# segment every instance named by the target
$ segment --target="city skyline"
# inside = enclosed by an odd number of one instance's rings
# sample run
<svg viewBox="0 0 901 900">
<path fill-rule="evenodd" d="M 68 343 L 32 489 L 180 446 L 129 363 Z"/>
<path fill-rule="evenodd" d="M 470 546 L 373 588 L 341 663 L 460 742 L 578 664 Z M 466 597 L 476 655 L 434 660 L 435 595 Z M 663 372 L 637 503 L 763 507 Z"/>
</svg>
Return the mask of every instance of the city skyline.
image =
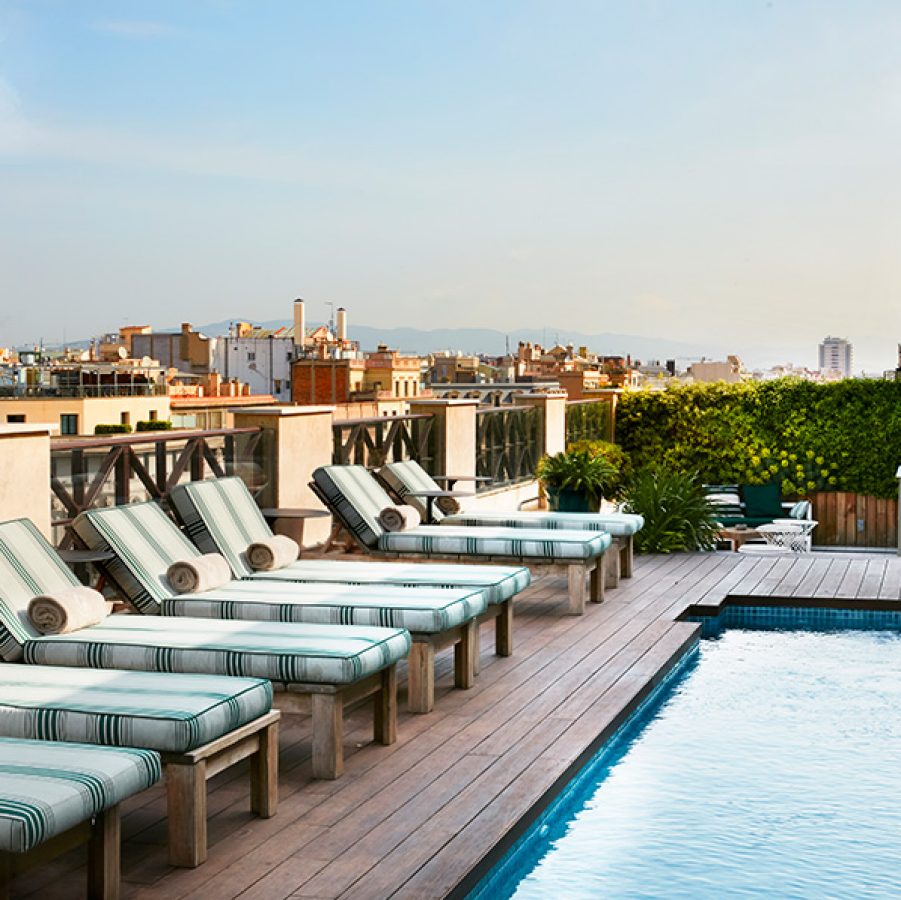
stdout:
<svg viewBox="0 0 901 900">
<path fill-rule="evenodd" d="M 656 336 L 813 365 L 824 334 L 844 334 L 855 346 L 855 368 L 876 371 L 894 366 L 900 326 L 896 157 L 901 129 L 899 105 L 901 14 L 892 4 L 777 3 L 604 6 L 590 3 L 341 5 L 135 2 L 124 11 L 113 2 L 0 2 L 0 344 L 81 338 L 130 322 L 214 321 L 250 308 L 260 320 L 280 317 L 286 297 L 303 295 L 353 307 L 356 322 L 395 328 L 483 327 L 505 331 L 555 320 L 574 330 Z"/>
</svg>

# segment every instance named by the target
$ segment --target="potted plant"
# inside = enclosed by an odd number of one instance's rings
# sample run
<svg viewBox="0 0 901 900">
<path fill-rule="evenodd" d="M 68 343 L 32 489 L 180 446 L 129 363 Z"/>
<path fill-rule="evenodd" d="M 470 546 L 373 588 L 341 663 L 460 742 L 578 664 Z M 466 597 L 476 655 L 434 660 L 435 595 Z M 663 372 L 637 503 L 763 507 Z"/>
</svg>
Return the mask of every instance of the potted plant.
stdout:
<svg viewBox="0 0 901 900">
<path fill-rule="evenodd" d="M 564 512 L 598 512 L 605 491 L 617 476 L 617 469 L 606 457 L 581 450 L 574 450 L 543 457 L 538 464 L 536 475 L 546 492 L 551 510 Z"/>
</svg>

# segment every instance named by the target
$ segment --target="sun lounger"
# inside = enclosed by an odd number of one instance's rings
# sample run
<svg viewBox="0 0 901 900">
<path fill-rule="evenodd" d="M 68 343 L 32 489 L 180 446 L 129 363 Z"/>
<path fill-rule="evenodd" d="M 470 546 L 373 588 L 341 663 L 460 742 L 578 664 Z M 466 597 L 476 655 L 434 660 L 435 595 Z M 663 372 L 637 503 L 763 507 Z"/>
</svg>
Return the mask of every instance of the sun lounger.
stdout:
<svg viewBox="0 0 901 900">
<path fill-rule="evenodd" d="M 609 533 L 596 532 L 515 528 L 480 528 L 425 526 L 394 532 L 385 531 L 378 519 L 380 511 L 394 503 L 382 487 L 366 469 L 358 465 L 341 466 L 331 465 L 314 470 L 311 487 L 359 544 L 372 555 L 454 559 L 462 561 L 491 561 L 542 566 L 564 567 L 568 574 L 569 613 L 578 615 L 584 612 L 586 597 L 586 576 L 590 582 L 590 600 L 602 602 L 604 594 L 603 559 L 611 540 Z"/>
<path fill-rule="evenodd" d="M 322 584 L 391 585 L 400 587 L 477 588 L 485 591 L 489 609 L 478 618 L 496 620 L 496 653 L 505 656 L 512 654 L 512 598 L 530 584 L 530 571 L 523 566 L 476 565 L 463 564 L 301 559 L 284 568 L 271 571 L 254 571 L 249 564 L 246 551 L 251 543 L 272 537 L 272 532 L 248 489 L 240 478 L 229 477 L 184 483 L 170 491 L 169 501 L 192 541 L 205 553 L 218 553 L 226 558 L 235 576 L 243 580 Z"/>
<path fill-rule="evenodd" d="M 275 814 L 278 796 L 278 712 L 272 710 L 272 686 L 268 680 L 206 675 L 88 669 L 0 663 L 0 737 L 36 739 L 148 749 L 160 752 L 166 775 L 168 810 L 169 863 L 179 866 L 198 866 L 207 856 L 207 779 L 244 759 L 250 758 L 251 809 L 265 819 Z"/>
<path fill-rule="evenodd" d="M 455 652 L 455 685 L 460 688 L 472 687 L 477 645 L 476 620 L 488 607 L 482 588 L 446 589 L 424 587 L 368 586 L 363 591 L 357 586 L 334 584 L 296 584 L 266 580 L 232 581 L 223 586 L 197 593 L 175 594 L 165 573 L 173 563 L 198 558 L 200 552 L 154 502 L 85 511 L 71 526 L 82 542 L 91 549 L 112 551 L 116 557 L 103 567 L 111 581 L 142 612 L 176 616 L 339 625 L 367 625 L 403 628 L 411 632 L 409 701 L 412 712 L 429 712 L 434 706 L 434 671 L 436 650 L 453 645 Z"/>
<path fill-rule="evenodd" d="M 156 783 L 161 775 L 159 756 L 153 751 L 2 738 L 0 742 L 0 895 L 7 897 L 11 879 L 15 874 L 53 858 L 81 843 L 88 843 L 88 897 L 112 900 L 120 894 L 120 803 Z"/>
<path fill-rule="evenodd" d="M 396 739 L 396 663 L 409 653 L 410 634 L 402 629 L 233 621 L 112 614 L 98 624 L 67 634 L 41 636 L 27 618 L 27 605 L 36 594 L 51 593 L 79 584 L 71 572 L 32 523 L 22 519 L 0 524 L 0 655 L 6 660 L 51 665 L 194 673 L 265 678 L 277 685 L 276 706 L 287 712 L 312 710 L 314 776 L 334 779 L 343 771 L 342 714 L 344 705 L 370 696 L 375 700 L 375 738 L 386 745 Z"/>
<path fill-rule="evenodd" d="M 438 524 L 447 526 L 529 528 L 556 530 L 604 531 L 610 534 L 620 554 L 607 563 L 607 587 L 615 587 L 620 577 L 631 578 L 633 566 L 633 537 L 644 525 L 643 516 L 627 513 L 573 513 L 546 511 L 496 511 L 475 509 L 448 515 L 442 512 L 436 503 L 432 510 L 432 519 Z M 425 521 L 426 505 L 422 497 L 414 496 L 419 491 L 439 490 L 441 486 L 414 459 L 387 464 L 375 475 L 398 501 L 414 506 Z"/>
</svg>

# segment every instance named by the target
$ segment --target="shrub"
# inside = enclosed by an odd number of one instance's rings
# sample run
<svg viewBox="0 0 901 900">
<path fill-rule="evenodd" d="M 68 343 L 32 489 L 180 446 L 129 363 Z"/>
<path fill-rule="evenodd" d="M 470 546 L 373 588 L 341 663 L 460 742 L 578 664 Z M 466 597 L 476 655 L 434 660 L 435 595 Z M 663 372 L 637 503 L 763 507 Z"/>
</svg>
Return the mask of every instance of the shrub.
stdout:
<svg viewBox="0 0 901 900">
<path fill-rule="evenodd" d="M 624 486 L 631 478 L 632 470 L 631 464 L 628 454 L 616 444 L 607 441 L 595 440 L 582 440 L 571 443 L 567 446 L 567 453 L 587 452 L 589 455 L 602 457 L 614 467 L 616 474 L 609 479 L 604 490 L 605 497 L 616 498 L 621 496 Z"/>
<path fill-rule="evenodd" d="M 108 424 L 99 424 L 94 427 L 94 435 L 104 435 L 130 433 L 132 430 L 130 425 L 122 423 L 112 423 Z"/>
<path fill-rule="evenodd" d="M 170 420 L 143 420 L 136 423 L 136 432 L 147 432 L 154 431 L 171 430 L 173 426 Z"/>
<path fill-rule="evenodd" d="M 896 468 L 899 460 L 890 448 L 901 446 L 901 381 L 848 380 L 819 385 L 794 378 L 761 383 L 727 384 L 723 383 L 672 387 L 662 391 L 631 391 L 623 394 L 617 406 L 617 442 L 628 452 L 636 471 L 656 461 L 673 471 L 696 472 L 704 483 L 760 483 L 779 481 L 783 494 L 793 496 L 820 490 L 842 490 L 880 497 L 897 496 Z"/>
<path fill-rule="evenodd" d="M 639 471 L 626 491 L 624 507 L 625 511 L 641 514 L 645 520 L 644 526 L 634 537 L 635 548 L 638 552 L 661 553 L 712 549 L 718 532 L 713 505 L 707 500 L 700 482 L 695 475 L 670 471 L 658 466 L 651 466 Z"/>
</svg>

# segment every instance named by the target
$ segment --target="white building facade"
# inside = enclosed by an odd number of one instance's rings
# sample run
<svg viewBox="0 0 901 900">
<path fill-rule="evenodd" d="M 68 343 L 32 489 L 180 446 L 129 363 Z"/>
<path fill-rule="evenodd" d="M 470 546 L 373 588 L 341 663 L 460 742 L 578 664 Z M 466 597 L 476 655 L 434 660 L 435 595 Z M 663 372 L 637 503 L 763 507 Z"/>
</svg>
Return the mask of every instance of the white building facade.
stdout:
<svg viewBox="0 0 901 900">
<path fill-rule="evenodd" d="M 819 370 L 824 377 L 841 378 L 851 378 L 853 359 L 853 348 L 851 343 L 843 338 L 827 336 L 819 346 Z"/>
</svg>

